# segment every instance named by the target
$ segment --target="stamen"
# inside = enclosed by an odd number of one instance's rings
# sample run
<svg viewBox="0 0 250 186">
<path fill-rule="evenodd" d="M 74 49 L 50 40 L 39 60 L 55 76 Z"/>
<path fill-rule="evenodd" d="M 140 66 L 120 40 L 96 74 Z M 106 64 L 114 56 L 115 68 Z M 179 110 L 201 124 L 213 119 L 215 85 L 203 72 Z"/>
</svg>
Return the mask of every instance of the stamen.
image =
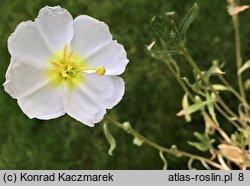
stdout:
<svg viewBox="0 0 250 186">
<path fill-rule="evenodd" d="M 88 67 L 84 59 L 82 59 L 79 55 L 75 54 L 73 50 L 69 48 L 67 44 L 65 44 L 63 49 L 58 52 L 54 57 L 53 55 L 50 61 L 51 65 L 52 65 L 50 69 L 49 70 L 53 76 L 58 76 L 62 79 L 59 81 L 65 81 L 71 80 L 80 84 L 80 83 L 83 79 L 84 74 L 81 73 L 95 73 L 100 76 L 101 76 L 105 75 L 106 71 L 105 67 L 104 66 L 94 67 Z"/>
<path fill-rule="evenodd" d="M 71 62 L 76 63 L 80 62 L 76 60 L 74 60 L 76 59 L 71 59 Z"/>
<path fill-rule="evenodd" d="M 94 70 L 97 74 L 101 76 L 105 75 L 106 70 L 104 66 L 99 66 L 101 67 L 93 68 L 81 68 L 76 71 L 77 72 L 91 71 Z"/>
<path fill-rule="evenodd" d="M 50 68 L 49 71 L 59 70 L 58 69 L 57 67 L 52 67 L 54 68 Z"/>
<path fill-rule="evenodd" d="M 97 68 L 96 69 L 96 73 L 101 76 L 103 76 L 105 74 L 106 70 L 104 67 L 105 66 L 101 66 Z"/>
<path fill-rule="evenodd" d="M 65 66 L 59 62 L 55 61 L 52 61 L 51 63 L 57 66 L 61 67 Z"/>
<path fill-rule="evenodd" d="M 63 59 L 66 60 L 67 50 L 67 44 L 64 45 L 63 54 Z"/>
<path fill-rule="evenodd" d="M 68 59 L 69 61 L 73 53 L 73 49 L 72 49 L 69 54 Z"/>
</svg>

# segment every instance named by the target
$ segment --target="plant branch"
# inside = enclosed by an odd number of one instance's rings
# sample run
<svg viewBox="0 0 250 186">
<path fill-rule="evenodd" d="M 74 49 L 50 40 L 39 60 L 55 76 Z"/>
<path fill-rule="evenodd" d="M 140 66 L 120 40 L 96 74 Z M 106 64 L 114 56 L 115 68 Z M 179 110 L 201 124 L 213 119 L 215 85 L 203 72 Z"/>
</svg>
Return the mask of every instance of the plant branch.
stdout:
<svg viewBox="0 0 250 186">
<path fill-rule="evenodd" d="M 243 82 L 242 78 L 241 73 L 238 73 L 242 65 L 241 49 L 240 40 L 240 29 L 238 16 L 237 14 L 232 16 L 234 31 L 235 29 L 235 41 L 236 57 L 237 75 L 238 82 L 240 94 L 241 94 L 243 100 L 243 104 L 248 105 L 246 98 L 245 92 L 244 89 Z M 247 108 L 244 108 L 245 112 L 247 116 L 248 117 L 249 117 L 249 113 Z"/>
<path fill-rule="evenodd" d="M 181 47 L 181 51 L 183 55 L 186 59 L 192 68 L 195 69 L 198 74 L 202 80 L 210 89 L 216 96 L 217 100 L 221 106 L 222 106 L 225 111 L 233 117 L 237 119 L 236 120 L 240 121 L 239 117 L 228 107 L 219 95 L 218 93 L 206 79 L 199 68 L 194 61 L 185 47 Z"/>
<path fill-rule="evenodd" d="M 172 59 L 168 59 L 160 58 L 161 61 L 165 64 L 176 79 L 184 91 L 185 92 L 186 92 L 190 99 L 195 103 L 196 103 L 196 101 L 194 97 L 185 84 L 182 80 L 180 76 L 180 74 L 176 73 L 170 62 Z M 221 109 L 217 103 L 215 103 L 215 106 L 218 111 L 224 116 L 224 118 L 228 120 L 231 124 L 237 128 L 239 128 L 239 125 L 235 122 Z M 223 134 L 222 129 L 218 128 L 217 128 L 219 133 L 220 133 L 225 140 L 229 142 L 228 138 L 224 138 L 226 137 L 226 134 Z M 202 108 L 202 112 L 205 112 L 207 114 L 205 110 L 203 109 Z"/>
<path fill-rule="evenodd" d="M 106 115 L 105 118 L 106 122 L 112 124 L 117 127 L 123 130 L 129 134 L 140 139 L 141 140 L 146 144 L 157 150 L 177 156 L 177 157 L 182 156 L 189 158 L 192 158 L 201 161 L 203 161 L 211 165 L 212 166 L 222 170 L 224 169 L 221 165 L 209 159 L 196 155 L 182 151 L 175 149 L 170 149 L 162 146 L 152 141 L 140 134 L 131 127 L 130 128 L 126 128 L 119 122 Z"/>
<path fill-rule="evenodd" d="M 176 79 L 184 91 L 185 92 L 186 92 L 189 98 L 194 102 L 195 102 L 195 98 L 194 97 L 189 90 L 179 75 L 179 74 L 176 73 L 174 69 L 171 65 L 171 64 L 167 62 L 164 60 L 163 59 L 164 65 L 165 63 L 167 67 L 168 67 L 172 74 Z"/>
</svg>

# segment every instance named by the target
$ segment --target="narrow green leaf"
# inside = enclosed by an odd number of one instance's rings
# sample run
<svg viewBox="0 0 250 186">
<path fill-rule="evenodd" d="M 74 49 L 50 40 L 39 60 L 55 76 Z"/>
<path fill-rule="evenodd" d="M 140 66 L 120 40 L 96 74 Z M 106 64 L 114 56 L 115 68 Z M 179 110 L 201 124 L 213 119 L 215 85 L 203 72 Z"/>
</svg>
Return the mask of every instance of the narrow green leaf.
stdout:
<svg viewBox="0 0 250 186">
<path fill-rule="evenodd" d="M 195 147 L 196 148 L 201 151 L 207 151 L 209 148 L 203 146 L 203 144 L 195 142 L 188 141 L 188 144 Z"/>
<path fill-rule="evenodd" d="M 207 105 L 208 111 L 214 122 L 218 125 L 220 124 L 218 123 L 214 107 L 213 103 L 208 103 Z M 206 99 L 209 100 L 213 99 L 214 95 L 212 95 L 210 96 L 207 92 Z"/>
<path fill-rule="evenodd" d="M 229 91 L 231 90 L 227 87 L 223 85 L 219 84 L 213 84 L 212 86 L 215 90 L 220 91 Z"/>
<path fill-rule="evenodd" d="M 183 96 L 182 105 L 183 110 L 188 108 L 189 106 L 188 95 L 186 94 Z M 185 116 L 185 120 L 188 122 L 191 122 L 191 115 L 190 114 L 186 114 Z"/>
<path fill-rule="evenodd" d="M 193 165 L 194 158 L 190 158 L 188 162 L 188 169 L 191 170 L 195 170 L 197 169 L 193 168 L 192 163 Z"/>
<path fill-rule="evenodd" d="M 116 141 L 114 137 L 112 135 L 109 129 L 108 128 L 108 127 L 106 123 L 104 123 L 103 126 L 104 133 L 107 140 L 110 146 L 108 153 L 108 154 L 112 156 L 113 155 L 113 151 L 116 147 Z"/>
<path fill-rule="evenodd" d="M 245 63 L 238 71 L 238 74 L 241 74 L 242 73 L 249 68 L 250 68 L 250 60 L 249 60 L 246 62 Z"/>
<path fill-rule="evenodd" d="M 197 132 L 194 132 L 194 136 L 201 141 L 203 140 L 204 136 L 201 134 Z"/>
<path fill-rule="evenodd" d="M 181 116 L 193 113 L 199 110 L 208 104 L 213 102 L 216 100 L 208 100 L 206 101 L 202 101 L 204 102 L 194 104 L 190 106 L 185 109 L 184 109 L 177 113 L 177 116 Z"/>
<path fill-rule="evenodd" d="M 201 90 L 201 81 L 197 81 L 193 84 L 192 85 L 186 77 L 183 77 L 182 79 L 188 86 L 189 87 L 195 92 L 198 94 L 202 95 L 203 97 L 204 95 L 204 94 Z"/>
<path fill-rule="evenodd" d="M 167 162 L 167 161 L 164 156 L 162 151 L 159 151 L 159 155 L 164 164 L 163 166 L 163 170 L 167 170 L 168 163 Z"/>
<path fill-rule="evenodd" d="M 193 88 L 193 86 L 189 81 L 187 77 L 183 77 L 182 79 L 192 90 Z"/>
<path fill-rule="evenodd" d="M 245 146 L 249 144 L 248 138 L 249 140 L 249 134 L 247 133 L 247 129 L 243 130 L 245 129 L 238 129 L 238 131 L 237 131 L 232 134 L 231 133 L 231 137 L 233 145 L 238 146 L 242 147 L 240 148 L 245 148 Z"/>
<path fill-rule="evenodd" d="M 178 30 L 175 23 L 175 13 L 173 12 L 167 12 L 158 16 L 154 16 L 152 20 L 151 21 L 151 27 L 153 30 L 156 36 L 156 50 L 161 53 L 163 52 L 166 53 L 171 53 L 176 51 L 179 46 L 180 41 L 179 40 L 179 35 Z"/>
<path fill-rule="evenodd" d="M 211 69 L 208 70 L 208 74 L 217 74 L 222 75 L 226 73 L 224 72 L 217 66 L 213 66 L 209 68 Z"/>
<path fill-rule="evenodd" d="M 211 169 L 206 162 L 207 161 L 202 160 L 200 161 L 204 167 L 208 170 L 212 170 Z"/>
<path fill-rule="evenodd" d="M 213 122 L 213 119 L 205 112 L 203 112 L 203 117 L 205 124 L 205 129 L 206 133 L 211 134 L 209 135 L 213 134 L 218 127 L 216 126 L 218 126 L 214 120 Z"/>
<path fill-rule="evenodd" d="M 146 47 L 148 51 L 152 51 L 151 50 L 155 44 L 155 41 L 154 41 Z"/>
<path fill-rule="evenodd" d="M 182 40 L 185 40 L 187 30 L 193 21 L 196 16 L 198 12 L 199 8 L 196 3 L 195 3 L 191 9 L 189 10 L 185 16 L 181 21 L 178 28 L 180 35 Z"/>
<path fill-rule="evenodd" d="M 213 144 L 215 140 L 214 139 L 210 139 L 207 133 L 201 134 L 197 132 L 194 132 L 194 136 L 200 141 L 198 142 L 194 142 L 188 141 L 188 144 L 195 147 L 199 150 L 202 151 L 206 151 L 210 149 L 212 144 L 212 142 Z"/>
</svg>

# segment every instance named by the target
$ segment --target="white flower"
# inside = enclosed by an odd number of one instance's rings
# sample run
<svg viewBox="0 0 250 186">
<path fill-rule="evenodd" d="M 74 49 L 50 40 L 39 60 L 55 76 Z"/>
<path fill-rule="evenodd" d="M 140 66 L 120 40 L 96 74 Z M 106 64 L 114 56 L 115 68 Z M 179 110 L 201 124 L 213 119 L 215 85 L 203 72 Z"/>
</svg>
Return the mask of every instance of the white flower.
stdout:
<svg viewBox="0 0 250 186">
<path fill-rule="evenodd" d="M 59 117 L 66 113 L 77 120 L 87 125 L 92 126 L 96 123 L 100 122 L 106 113 L 106 109 L 110 109 L 114 106 L 121 100 L 124 93 L 124 83 L 123 79 L 117 76 L 123 73 L 128 62 L 125 51 L 122 45 L 113 40 L 108 27 L 106 24 L 86 15 L 78 16 L 74 20 L 68 11 L 59 7 L 50 7 L 46 6 L 40 10 L 39 14 L 34 22 L 30 21 L 20 23 L 13 34 L 8 38 L 8 49 L 11 55 L 11 61 L 6 74 L 6 81 L 4 84 L 5 91 L 9 93 L 12 97 L 18 100 L 18 104 L 26 115 L 30 118 L 36 118 L 45 120 Z"/>
</svg>

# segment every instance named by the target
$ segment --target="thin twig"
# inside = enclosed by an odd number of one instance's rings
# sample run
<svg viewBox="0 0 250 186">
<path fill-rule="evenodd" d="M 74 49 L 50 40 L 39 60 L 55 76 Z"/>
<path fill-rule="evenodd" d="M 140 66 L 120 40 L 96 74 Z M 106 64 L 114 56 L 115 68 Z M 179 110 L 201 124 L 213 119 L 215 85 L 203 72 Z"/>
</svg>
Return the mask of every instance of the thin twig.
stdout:
<svg viewBox="0 0 250 186">
<path fill-rule="evenodd" d="M 224 170 L 224 168 L 219 164 L 209 159 L 196 155 L 182 151 L 175 149 L 170 149 L 162 146 L 152 141 L 140 134 L 138 132 L 131 128 L 127 129 L 125 129 L 121 123 L 117 121 L 106 115 L 105 118 L 106 122 L 112 124 L 117 127 L 125 131 L 133 136 L 138 138 L 144 142 L 146 144 L 160 151 L 164 152 L 177 156 L 177 157 L 182 156 L 189 158 L 192 158 L 201 161 L 203 161 L 211 165 L 212 166 L 222 170 Z"/>
<path fill-rule="evenodd" d="M 242 65 L 241 49 L 240 40 L 240 28 L 239 23 L 238 14 L 232 16 L 233 21 L 233 25 L 235 32 L 235 43 L 236 57 L 237 75 L 238 82 L 240 93 L 243 99 L 243 104 L 248 105 L 244 89 L 243 82 L 242 78 L 241 73 L 238 73 Z M 248 109 L 244 107 L 245 112 L 247 117 L 249 118 L 249 113 Z"/>
<path fill-rule="evenodd" d="M 195 69 L 198 74 L 203 81 L 210 89 L 216 96 L 217 100 L 221 106 L 222 106 L 225 111 L 233 117 L 237 119 L 236 120 L 240 121 L 239 117 L 228 107 L 219 95 L 218 93 L 206 79 L 199 68 L 194 61 L 185 47 L 181 47 L 181 51 L 183 55 L 186 59 L 187 61 L 193 69 Z"/>
</svg>

